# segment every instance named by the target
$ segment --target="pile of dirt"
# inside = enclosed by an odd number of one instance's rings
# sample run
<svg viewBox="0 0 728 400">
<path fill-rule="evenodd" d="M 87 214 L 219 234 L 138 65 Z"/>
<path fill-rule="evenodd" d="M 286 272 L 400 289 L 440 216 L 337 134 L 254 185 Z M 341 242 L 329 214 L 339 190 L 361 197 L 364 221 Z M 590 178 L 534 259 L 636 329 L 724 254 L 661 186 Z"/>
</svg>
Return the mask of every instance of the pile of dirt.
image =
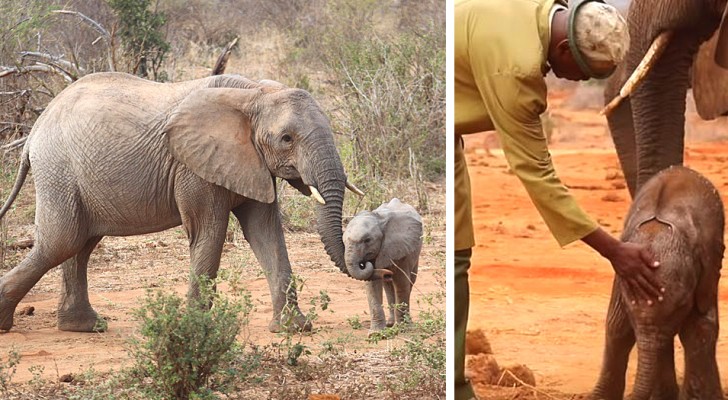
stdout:
<svg viewBox="0 0 728 400">
<path fill-rule="evenodd" d="M 535 387 L 536 383 L 534 374 L 525 364 L 514 364 L 502 367 L 499 366 L 493 353 L 492 348 L 483 331 L 479 329 L 466 332 L 466 363 L 465 374 L 473 386 L 476 392 L 480 391 L 478 387 L 485 386 L 502 386 L 509 387 L 526 386 Z M 480 390 L 487 390 L 485 387 Z"/>
</svg>

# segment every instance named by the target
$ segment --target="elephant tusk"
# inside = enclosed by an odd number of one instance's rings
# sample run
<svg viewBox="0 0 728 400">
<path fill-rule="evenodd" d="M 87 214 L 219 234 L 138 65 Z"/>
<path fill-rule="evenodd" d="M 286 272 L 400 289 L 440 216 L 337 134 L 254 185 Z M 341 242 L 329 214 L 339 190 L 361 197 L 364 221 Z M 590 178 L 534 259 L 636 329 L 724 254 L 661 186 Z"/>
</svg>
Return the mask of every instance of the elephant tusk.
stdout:
<svg viewBox="0 0 728 400">
<path fill-rule="evenodd" d="M 309 188 L 313 197 L 320 203 L 323 205 L 327 204 L 321 195 L 315 187 L 311 186 L 309 186 Z"/>
<path fill-rule="evenodd" d="M 346 186 L 348 189 L 362 197 L 365 196 L 365 193 L 358 188 L 352 183 L 347 180 L 346 182 Z"/>
<path fill-rule="evenodd" d="M 613 99 L 600 111 L 600 115 L 609 115 L 621 102 L 621 101 L 629 96 L 646 76 L 649 71 L 653 66 L 667 46 L 673 33 L 672 31 L 666 31 L 659 34 L 653 41 L 651 45 L 648 49 L 640 63 L 633 72 L 629 78 L 624 84 L 620 90 L 619 94 Z"/>
</svg>

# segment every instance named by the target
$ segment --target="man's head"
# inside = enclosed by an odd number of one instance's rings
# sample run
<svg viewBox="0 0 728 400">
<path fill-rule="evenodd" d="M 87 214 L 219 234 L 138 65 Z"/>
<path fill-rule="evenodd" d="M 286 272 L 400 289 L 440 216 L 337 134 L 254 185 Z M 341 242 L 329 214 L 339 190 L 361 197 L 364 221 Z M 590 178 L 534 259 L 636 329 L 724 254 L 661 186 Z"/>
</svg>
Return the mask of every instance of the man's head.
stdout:
<svg viewBox="0 0 728 400">
<path fill-rule="evenodd" d="M 615 8 L 597 0 L 572 0 L 570 8 L 556 12 L 553 18 L 551 26 L 551 38 L 548 57 L 551 66 L 556 76 L 573 80 L 582 80 L 590 78 L 604 78 L 610 75 L 618 63 L 622 61 L 629 46 L 629 37 L 627 24 L 624 19 Z"/>
</svg>

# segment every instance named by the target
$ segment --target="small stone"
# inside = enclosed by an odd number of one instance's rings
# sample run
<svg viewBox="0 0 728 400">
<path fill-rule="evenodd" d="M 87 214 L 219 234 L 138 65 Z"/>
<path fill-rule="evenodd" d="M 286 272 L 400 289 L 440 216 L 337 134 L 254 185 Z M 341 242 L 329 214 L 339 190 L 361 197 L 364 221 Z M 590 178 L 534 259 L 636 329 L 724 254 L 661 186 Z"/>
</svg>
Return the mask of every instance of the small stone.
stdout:
<svg viewBox="0 0 728 400">
<path fill-rule="evenodd" d="M 602 201 L 609 202 L 622 202 L 623 200 L 624 199 L 620 196 L 616 194 L 612 193 L 608 193 L 602 197 Z"/>
<path fill-rule="evenodd" d="M 19 315 L 25 315 L 30 316 L 34 315 L 34 310 L 36 309 L 32 306 L 26 306 L 16 313 Z"/>
</svg>

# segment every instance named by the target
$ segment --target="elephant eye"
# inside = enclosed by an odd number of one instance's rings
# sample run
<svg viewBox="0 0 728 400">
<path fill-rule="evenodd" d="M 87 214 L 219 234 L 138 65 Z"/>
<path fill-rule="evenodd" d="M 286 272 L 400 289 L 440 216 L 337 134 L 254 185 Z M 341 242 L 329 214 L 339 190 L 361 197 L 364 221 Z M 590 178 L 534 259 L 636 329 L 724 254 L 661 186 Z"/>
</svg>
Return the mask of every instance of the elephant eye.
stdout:
<svg viewBox="0 0 728 400">
<path fill-rule="evenodd" d="M 371 242 L 371 238 L 369 237 L 368 237 L 364 239 L 364 243 L 369 244 Z"/>
<path fill-rule="evenodd" d="M 292 142 L 293 140 L 293 139 L 290 134 L 284 134 L 282 137 L 282 141 L 288 143 Z"/>
</svg>

